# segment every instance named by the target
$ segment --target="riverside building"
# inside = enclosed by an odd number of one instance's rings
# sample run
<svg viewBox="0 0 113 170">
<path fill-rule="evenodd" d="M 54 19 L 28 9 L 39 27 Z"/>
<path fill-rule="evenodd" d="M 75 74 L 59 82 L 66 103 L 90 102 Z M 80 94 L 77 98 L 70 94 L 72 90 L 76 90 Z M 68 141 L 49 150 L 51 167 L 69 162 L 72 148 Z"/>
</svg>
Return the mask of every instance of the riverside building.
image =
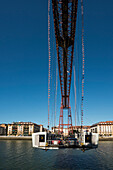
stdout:
<svg viewBox="0 0 113 170">
<path fill-rule="evenodd" d="M 36 123 L 28 122 L 14 122 L 12 123 L 7 125 L 8 129 L 7 133 L 8 135 L 21 136 L 30 136 L 33 134 L 31 133 L 40 132 L 40 128 L 42 132 L 43 129 L 43 125 L 37 125 Z"/>
<path fill-rule="evenodd" d="M 98 133 L 100 137 L 101 136 L 113 136 L 113 121 L 106 121 L 104 122 L 99 122 L 95 124 L 94 123 L 91 127 L 91 132 Z"/>
<path fill-rule="evenodd" d="M 73 126 L 69 128 L 69 132 L 71 132 L 73 129 L 73 133 L 80 133 L 81 131 L 81 126 Z M 83 126 L 82 129 L 84 132 L 90 132 L 91 130 L 90 131 L 90 126 Z M 56 127 L 52 127 L 52 132 L 58 134 L 59 128 L 57 125 Z M 64 128 L 63 131 L 63 135 L 66 136 L 68 135 L 68 128 Z"/>
<path fill-rule="evenodd" d="M 73 128 L 72 126 L 73 132 L 81 132 L 81 126 L 73 126 Z M 82 130 L 85 132 L 90 132 L 90 126 L 82 126 Z M 70 129 L 71 131 L 71 128 Z"/>
<path fill-rule="evenodd" d="M 7 135 L 7 124 L 0 124 L 0 135 Z"/>
</svg>

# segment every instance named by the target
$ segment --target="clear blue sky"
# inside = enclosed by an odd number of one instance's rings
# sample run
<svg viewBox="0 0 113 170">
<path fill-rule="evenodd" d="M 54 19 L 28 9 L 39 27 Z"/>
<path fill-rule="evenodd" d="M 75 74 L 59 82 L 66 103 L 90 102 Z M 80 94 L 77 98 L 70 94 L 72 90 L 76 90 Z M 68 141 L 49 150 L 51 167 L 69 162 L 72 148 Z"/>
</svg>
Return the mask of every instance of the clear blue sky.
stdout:
<svg viewBox="0 0 113 170">
<path fill-rule="evenodd" d="M 17 0 L 19 1 L 11 0 L 0 1 L 0 123 L 8 123 L 14 121 L 30 121 L 47 126 L 48 102 L 48 24 L 47 26 L 48 18 L 48 5 L 47 0 Z M 84 110 L 84 124 L 88 125 L 103 120 L 113 120 L 113 50 L 113 0 L 97 0 L 93 1 L 89 0 L 84 0 L 84 23 L 85 37 L 84 35 L 85 43 L 85 87 Z"/>
</svg>

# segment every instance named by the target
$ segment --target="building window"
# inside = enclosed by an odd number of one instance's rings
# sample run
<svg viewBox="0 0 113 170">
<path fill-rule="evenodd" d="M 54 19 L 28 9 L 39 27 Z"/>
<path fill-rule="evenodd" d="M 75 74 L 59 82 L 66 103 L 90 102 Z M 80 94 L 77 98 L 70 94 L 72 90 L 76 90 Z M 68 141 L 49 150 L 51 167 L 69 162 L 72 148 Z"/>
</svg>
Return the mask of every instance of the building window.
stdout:
<svg viewBox="0 0 113 170">
<path fill-rule="evenodd" d="M 29 134 L 29 126 L 28 125 L 24 125 L 24 129 L 23 132 L 25 136 L 28 136 Z"/>
<path fill-rule="evenodd" d="M 17 125 L 13 125 L 12 128 L 12 135 L 17 135 Z"/>
</svg>

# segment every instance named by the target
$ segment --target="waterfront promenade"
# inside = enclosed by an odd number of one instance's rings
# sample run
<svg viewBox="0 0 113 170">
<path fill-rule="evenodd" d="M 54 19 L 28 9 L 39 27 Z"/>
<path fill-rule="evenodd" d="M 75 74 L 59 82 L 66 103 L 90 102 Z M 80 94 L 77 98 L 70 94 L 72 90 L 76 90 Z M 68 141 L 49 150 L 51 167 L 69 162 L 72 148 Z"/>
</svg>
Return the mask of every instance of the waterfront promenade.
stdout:
<svg viewBox="0 0 113 170">
<path fill-rule="evenodd" d="M 0 140 L 31 140 L 32 138 L 32 136 L 0 136 Z"/>
<path fill-rule="evenodd" d="M 108 136 L 110 137 L 105 136 L 103 137 L 99 137 L 99 141 L 113 141 L 113 136 Z"/>
<path fill-rule="evenodd" d="M 32 140 L 32 136 L 0 136 L 0 140 Z M 105 136 L 103 137 L 99 137 L 99 141 L 113 141 L 113 136 L 108 136 L 110 137 Z"/>
</svg>

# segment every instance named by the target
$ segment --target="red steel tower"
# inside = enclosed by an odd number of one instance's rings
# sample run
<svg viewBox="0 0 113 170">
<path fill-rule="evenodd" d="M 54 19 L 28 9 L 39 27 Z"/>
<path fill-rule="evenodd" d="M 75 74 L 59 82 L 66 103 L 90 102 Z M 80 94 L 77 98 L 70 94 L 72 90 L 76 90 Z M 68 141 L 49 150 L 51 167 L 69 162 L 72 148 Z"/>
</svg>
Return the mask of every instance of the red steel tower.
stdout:
<svg viewBox="0 0 113 170">
<path fill-rule="evenodd" d="M 56 41 L 57 54 L 59 73 L 60 80 L 61 94 L 62 97 L 61 102 L 60 114 L 59 123 L 59 129 L 62 134 L 63 132 L 63 127 L 65 126 L 69 127 L 68 128 L 72 126 L 72 120 L 70 102 L 70 90 L 71 82 L 72 70 L 73 58 L 74 48 L 75 32 L 76 26 L 77 10 L 78 0 L 52 0 L 53 13 L 54 19 L 54 25 Z M 66 123 L 63 120 L 64 113 L 65 114 L 67 114 L 68 119 Z"/>
</svg>

